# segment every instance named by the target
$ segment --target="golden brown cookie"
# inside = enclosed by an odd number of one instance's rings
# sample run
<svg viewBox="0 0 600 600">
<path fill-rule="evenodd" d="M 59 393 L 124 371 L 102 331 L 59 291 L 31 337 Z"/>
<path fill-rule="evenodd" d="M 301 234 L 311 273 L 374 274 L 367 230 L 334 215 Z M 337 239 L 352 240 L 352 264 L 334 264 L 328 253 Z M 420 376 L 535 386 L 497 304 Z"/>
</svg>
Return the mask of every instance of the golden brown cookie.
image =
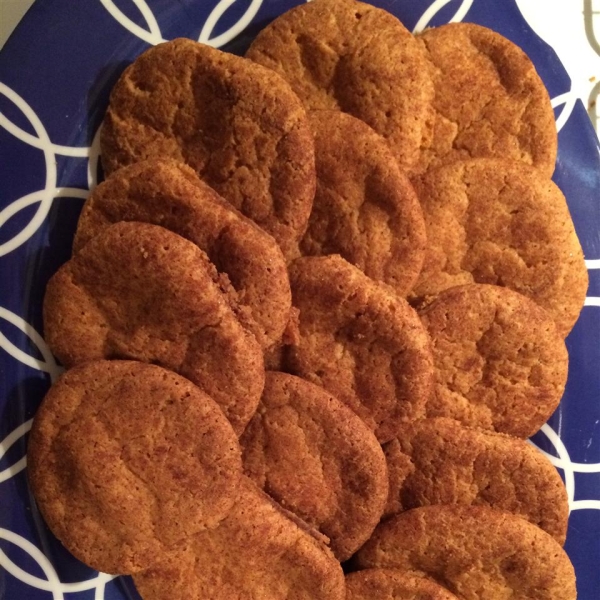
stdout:
<svg viewBox="0 0 600 600">
<path fill-rule="evenodd" d="M 291 296 L 285 259 L 275 240 L 253 222 L 236 211 L 205 183 L 199 180 L 191 168 L 171 160 L 150 159 L 120 169 L 92 191 L 83 207 L 74 242 L 75 252 L 109 225 L 122 220 L 147 222 L 162 226 L 193 242 L 202 249 L 233 286 L 232 293 L 242 309 L 243 322 L 256 337 L 263 348 L 267 349 L 280 340 L 290 318 Z"/>
<path fill-rule="evenodd" d="M 343 404 L 320 387 L 294 376 L 275 372 L 267 372 L 265 387 L 259 407 L 240 440 L 243 450 L 244 471 L 251 479 L 284 507 L 293 512 L 328 537 L 335 556 L 342 562 L 348 559 L 370 536 L 381 518 L 388 495 L 388 477 L 385 457 L 376 438 L 359 417 Z"/>
<path fill-rule="evenodd" d="M 297 242 L 304 232 L 311 209 L 315 187 L 314 144 L 304 109 L 286 82 L 272 71 L 247 60 L 186 39 L 177 39 L 147 50 L 126 69 L 112 91 L 101 135 L 102 162 L 107 174 L 129 164 L 151 157 L 169 158 L 186 163 L 206 182 L 238 210 L 261 226 L 277 240 L 286 255 L 295 250 Z"/>
<path fill-rule="evenodd" d="M 226 519 L 215 529 L 201 533 L 191 538 L 191 542 L 163 555 L 152 568 L 134 577 L 134 583 L 144 600 L 209 600 L 345 600 L 344 576 L 341 568 L 327 547 L 286 517 L 273 501 L 246 479 L 242 477 L 238 501 Z"/>
<path fill-rule="evenodd" d="M 420 272 L 425 254 L 426 241 L 425 226 L 419 201 L 407 176 L 401 171 L 385 140 L 359 119 L 338 111 L 313 111 L 309 116 L 315 137 L 315 150 L 317 174 L 317 190 L 307 231 L 300 245 L 301 253 L 306 256 L 337 254 L 356 266 L 373 279 L 388 283 L 399 295 L 406 296 L 413 286 Z"/>
<path fill-rule="evenodd" d="M 448 505 L 417 508 L 396 516 L 379 525 L 372 537 L 355 556 L 359 568 L 393 568 L 419 571 L 439 582 L 460 598 L 466 600 L 504 600 L 508 598 L 547 600 L 576 600 L 575 575 L 567 554 L 551 536 L 534 525 L 516 516 L 483 507 Z"/>
<path fill-rule="evenodd" d="M 258 405 L 264 382 L 263 353 L 255 337 L 242 327 L 220 287 L 217 272 L 204 253 L 196 245 L 159 226 L 135 222 L 122 222 L 110 226 L 92 240 L 50 279 L 44 300 L 44 326 L 46 339 L 51 349 L 67 368 L 86 361 L 104 358 L 128 358 L 161 365 L 190 379 L 217 402 L 240 435 Z"/>
<path fill-rule="evenodd" d="M 375 433 L 379 441 L 383 443 L 395 437 L 400 423 L 423 417 L 426 401 L 433 387 L 433 362 L 429 338 L 415 311 L 389 288 L 374 281 L 337 255 L 297 259 L 290 267 L 290 279 L 294 305 L 300 310 L 298 339 L 284 350 L 284 364 L 287 370 L 323 387 L 351 408 Z"/>
<path fill-rule="evenodd" d="M 388 141 L 402 169 L 410 170 L 418 163 L 421 145 L 429 142 L 433 118 L 432 104 L 434 91 L 425 50 L 395 16 L 379 8 L 352 0 L 318 0 L 292 8 L 262 30 L 247 51 L 247 57 L 274 70 L 286 79 L 308 109 L 342 110 L 366 122 Z"/>
<path fill-rule="evenodd" d="M 432 580 L 414 572 L 391 569 L 366 569 L 361 571 L 347 574 L 346 579 L 347 600 L 458 600 L 453 594 Z"/>
<path fill-rule="evenodd" d="M 422 272 L 412 294 L 417 298 L 434 295 L 447 288 L 466 283 L 489 283 L 513 289 L 532 299 L 551 313 L 562 336 L 566 337 L 574 324 L 584 303 L 588 280 L 583 254 L 564 196 L 556 185 L 536 170 L 521 163 L 498 159 L 477 159 L 447 165 L 428 172 L 416 187 L 426 221 L 428 246 Z"/>
<path fill-rule="evenodd" d="M 230 511 L 235 501 L 242 471 L 241 454 L 235 433 L 215 402 L 185 378 L 159 367 L 131 361 L 96 361 L 75 367 L 67 372 L 52 386 L 35 416 L 28 447 L 28 476 L 37 504 L 51 530 L 76 557 L 95 569 L 111 573 L 134 573 L 146 568 L 167 548 L 202 530 L 215 527 Z"/>
<path fill-rule="evenodd" d="M 467 428 L 450 419 L 439 418 L 422 420 L 404 425 L 396 438 L 384 447 L 388 463 L 394 463 L 400 457 L 400 469 L 404 466 L 407 457 L 411 462 L 411 471 L 403 481 L 390 487 L 390 497 L 387 509 L 387 514 L 424 506 L 443 504 L 457 504 L 486 506 L 518 515 L 549 533 L 562 545 L 565 541 L 569 510 L 566 489 L 556 469 L 538 450 L 524 441 L 505 435 Z M 399 470 L 391 465 L 390 470 Z"/>
<path fill-rule="evenodd" d="M 435 387 L 427 405 L 427 415 L 431 417 L 450 417 L 472 426 L 526 438 L 538 431 L 558 406 L 564 390 L 568 372 L 568 354 L 566 346 L 549 313 L 528 298 L 507 288 L 482 284 L 469 284 L 448 289 L 440 293 L 419 315 L 432 340 L 435 374 Z"/>
<path fill-rule="evenodd" d="M 509 40 L 489 29 L 472 23 L 454 23 L 427 30 L 417 38 L 422 42 L 432 66 L 432 74 L 435 90 L 433 105 L 435 113 L 434 133 L 430 143 L 424 146 L 419 166 L 421 172 L 433 167 L 463 159 L 481 157 L 496 157 L 521 161 L 537 168 L 543 175 L 550 177 L 554 171 L 557 149 L 557 134 L 553 109 L 546 89 L 531 61 L 523 51 Z"/>
</svg>

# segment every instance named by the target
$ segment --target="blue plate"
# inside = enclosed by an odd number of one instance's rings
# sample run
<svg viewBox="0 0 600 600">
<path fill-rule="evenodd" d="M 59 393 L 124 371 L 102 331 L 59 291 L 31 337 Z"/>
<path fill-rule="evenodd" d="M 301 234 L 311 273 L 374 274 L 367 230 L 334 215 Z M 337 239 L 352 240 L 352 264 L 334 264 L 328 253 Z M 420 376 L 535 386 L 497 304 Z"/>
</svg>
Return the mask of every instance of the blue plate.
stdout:
<svg viewBox="0 0 600 600">
<path fill-rule="evenodd" d="M 127 0 L 37 0 L 0 53 L 0 598 L 8 600 L 119 600 L 138 597 L 129 579 L 95 573 L 72 558 L 47 530 L 33 502 L 26 480 L 26 443 L 32 417 L 46 390 L 61 371 L 42 338 L 41 308 L 44 289 L 49 277 L 69 258 L 71 242 L 82 201 L 101 176 L 98 158 L 98 130 L 111 88 L 125 66 L 150 45 L 181 35 L 241 54 L 259 30 L 298 0 Z M 585 309 L 567 341 L 571 360 L 568 384 L 561 406 L 532 442 L 548 454 L 565 479 L 571 510 L 566 548 L 577 570 L 579 600 L 597 600 L 600 585 L 600 339 L 600 160 L 598 141 L 584 108 L 571 90 L 571 80 L 552 49 L 538 38 L 521 15 L 515 0 L 382 0 L 374 3 L 395 13 L 411 30 L 458 20 L 472 21 L 492 28 L 519 44 L 531 57 L 554 99 L 559 132 L 559 152 L 555 180 L 567 197 L 590 270 L 590 288 Z"/>
</svg>

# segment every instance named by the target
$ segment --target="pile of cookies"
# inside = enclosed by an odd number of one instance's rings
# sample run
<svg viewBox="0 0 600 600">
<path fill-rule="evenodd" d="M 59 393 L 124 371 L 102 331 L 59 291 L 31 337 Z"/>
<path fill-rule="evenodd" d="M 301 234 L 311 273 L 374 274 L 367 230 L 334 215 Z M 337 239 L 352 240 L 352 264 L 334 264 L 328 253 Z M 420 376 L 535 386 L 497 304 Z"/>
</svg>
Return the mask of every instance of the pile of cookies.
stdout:
<svg viewBox="0 0 600 600">
<path fill-rule="evenodd" d="M 149 49 L 125 70 L 112 92 L 101 141 L 106 180 L 90 194 L 79 221 L 71 259 L 49 281 L 44 303 L 45 340 L 68 370 L 50 390 L 35 417 L 28 450 L 29 478 L 38 505 L 51 530 L 76 557 L 98 570 L 131 575 L 144 600 L 225 600 L 498 599 L 575 600 L 575 573 L 563 549 L 568 519 L 567 495 L 557 470 L 524 439 L 538 431 L 560 403 L 567 375 L 568 357 L 564 339 L 578 318 L 587 290 L 587 272 L 565 199 L 551 179 L 558 141 L 548 94 L 527 56 L 502 36 L 473 24 L 451 24 L 412 36 L 393 15 L 355 0 L 317 0 L 294 8 L 264 28 L 243 59 L 182 38 Z"/>
</svg>

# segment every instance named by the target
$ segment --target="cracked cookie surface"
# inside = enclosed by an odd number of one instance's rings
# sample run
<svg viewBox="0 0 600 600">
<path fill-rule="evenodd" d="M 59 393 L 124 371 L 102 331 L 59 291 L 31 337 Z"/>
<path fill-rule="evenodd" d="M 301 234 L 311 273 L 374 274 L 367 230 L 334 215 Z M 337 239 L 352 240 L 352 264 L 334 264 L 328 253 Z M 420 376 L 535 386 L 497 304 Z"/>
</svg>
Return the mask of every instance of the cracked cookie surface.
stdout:
<svg viewBox="0 0 600 600">
<path fill-rule="evenodd" d="M 239 322 L 227 296 L 221 290 L 217 270 L 197 246 L 172 232 L 156 225 L 134 222 L 120 222 L 110 226 L 88 243 L 52 277 L 48 284 L 44 301 L 44 330 L 48 345 L 66 367 L 87 361 L 104 358 L 134 359 L 166 367 L 191 380 L 216 401 L 240 435 L 258 405 L 264 382 L 263 352 L 256 340 Z"/>
<path fill-rule="evenodd" d="M 419 571 L 435 580 L 460 598 L 466 600 L 503 600 L 507 598 L 546 600 L 575 600 L 577 596 L 574 569 L 562 547 L 548 534 L 532 524 L 516 516 L 483 507 L 441 505 L 414 509 L 393 517 L 379 525 L 372 537 L 356 555 L 356 565 L 360 568 L 393 568 Z"/>
<path fill-rule="evenodd" d="M 372 280 L 339 256 L 309 257 L 295 260 L 290 267 L 293 305 L 299 309 L 299 337 L 284 349 L 284 365 L 287 370 L 323 387 L 353 410 L 375 433 L 380 442 L 392 440 L 400 423 L 423 417 L 425 404 L 433 386 L 433 363 L 429 337 L 416 312 L 389 288 Z"/>
<path fill-rule="evenodd" d="M 171 600 L 175 598 L 198 600 L 345 600 L 344 576 L 340 566 L 327 547 L 288 518 L 282 510 L 249 480 L 242 476 L 237 501 L 229 514 L 216 528 L 193 536 L 189 542 L 163 555 L 159 561 L 148 570 L 134 576 L 134 583 L 145 600 Z"/>
<path fill-rule="evenodd" d="M 412 294 L 415 299 L 430 297 L 447 288 L 468 283 L 488 283 L 510 288 L 532 299 L 551 314 L 562 336 L 566 337 L 576 321 L 585 300 L 588 278 L 582 250 L 563 194 L 555 184 L 534 169 L 518 162 L 499 159 L 478 159 L 454 163 L 429 171 L 415 186 L 422 206 L 426 224 L 428 245 L 422 270 Z"/>
<path fill-rule="evenodd" d="M 386 511 L 388 515 L 422 506 L 454 504 L 486 506 L 520 516 L 541 528 L 554 537 L 561 545 L 565 542 L 569 510 L 566 490 L 558 471 L 538 450 L 524 441 L 509 436 L 467 428 L 450 419 L 439 418 L 422 420 L 402 426 L 397 438 L 385 445 L 384 449 L 391 474 L 404 469 L 405 476 L 402 480 L 391 477 L 390 482 L 390 495 Z"/>
<path fill-rule="evenodd" d="M 346 578 L 347 600 L 458 600 L 453 594 L 430 579 L 411 571 L 402 571 L 391 569 L 367 569 L 348 574 Z"/>
<path fill-rule="evenodd" d="M 557 134 L 553 109 L 546 89 L 530 59 L 518 46 L 494 31 L 472 23 L 453 23 L 429 29 L 416 38 L 426 47 L 426 54 L 433 67 L 432 74 L 435 90 L 433 105 L 435 113 L 433 135 L 430 143 L 423 148 L 419 168 L 420 173 L 439 165 L 469 158 L 484 157 L 496 157 L 521 161 L 537 168 L 543 175 L 550 177 L 554 170 L 557 151 Z"/>
<path fill-rule="evenodd" d="M 356 266 L 373 279 L 388 283 L 400 296 L 406 296 L 413 286 L 420 272 L 424 257 L 426 244 L 425 224 L 420 204 L 408 177 L 401 171 L 385 140 L 359 119 L 338 111 L 313 111 L 308 115 L 315 137 L 315 149 L 317 176 L 317 190 L 307 231 L 300 245 L 301 253 L 306 256 L 337 254 Z"/>
<path fill-rule="evenodd" d="M 162 159 L 150 159 L 120 169 L 93 190 L 82 209 L 73 246 L 75 253 L 110 224 L 120 221 L 140 221 L 162 226 L 195 243 L 232 285 L 233 300 L 242 308 L 240 316 L 244 325 L 253 333 L 263 348 L 268 349 L 280 340 L 290 318 L 291 296 L 285 259 L 275 240 L 257 225 L 236 211 L 211 188 L 197 177 L 192 169 L 181 163 Z"/>
<path fill-rule="evenodd" d="M 234 503 L 242 470 L 241 453 L 235 433 L 215 402 L 185 378 L 159 367 L 131 361 L 96 361 L 75 367 L 62 376 L 50 389 L 35 417 L 28 446 L 28 475 L 37 504 L 51 530 L 75 556 L 93 568 L 110 573 L 131 574 L 148 567 L 167 548 L 202 530 L 214 527 L 226 516 Z"/>
<path fill-rule="evenodd" d="M 450 417 L 471 426 L 526 438 L 537 432 L 557 408 L 564 391 L 568 372 L 568 352 L 562 336 L 558 332 L 551 315 L 528 298 L 509 289 L 483 284 L 469 284 L 448 289 L 440 293 L 419 315 L 432 340 L 435 376 L 434 390 L 427 404 L 426 414 L 430 417 Z"/>
<path fill-rule="evenodd" d="M 113 89 L 101 134 L 102 164 L 108 174 L 121 167 L 148 158 L 170 158 L 188 164 L 205 181 L 238 210 L 261 226 L 277 240 L 286 255 L 296 250 L 297 242 L 304 232 L 311 209 L 315 187 L 314 146 L 304 109 L 286 82 L 275 73 L 250 61 L 186 39 L 176 39 L 147 50 L 125 70 Z"/>
<path fill-rule="evenodd" d="M 354 0 L 318 0 L 290 9 L 260 32 L 247 51 L 247 57 L 274 70 L 286 79 L 308 109 L 340 110 L 351 114 L 367 123 L 388 141 L 402 169 L 410 171 L 418 162 L 421 147 L 431 136 L 433 88 L 427 59 L 424 50 L 397 18 L 382 9 Z"/>
<path fill-rule="evenodd" d="M 267 372 L 264 392 L 257 411 L 241 438 L 245 474 L 283 506 L 320 531 L 330 539 L 330 546 L 339 561 L 344 562 L 368 539 L 381 517 L 388 495 L 388 478 L 385 458 L 377 439 L 357 415 L 322 388 L 292 375 L 274 372 Z"/>
</svg>

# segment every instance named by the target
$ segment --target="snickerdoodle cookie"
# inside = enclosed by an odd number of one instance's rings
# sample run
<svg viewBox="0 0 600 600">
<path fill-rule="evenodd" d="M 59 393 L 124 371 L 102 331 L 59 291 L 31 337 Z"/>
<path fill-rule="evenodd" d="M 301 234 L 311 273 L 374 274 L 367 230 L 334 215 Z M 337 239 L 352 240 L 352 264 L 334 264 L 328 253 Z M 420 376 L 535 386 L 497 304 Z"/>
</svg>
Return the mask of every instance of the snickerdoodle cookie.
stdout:
<svg viewBox="0 0 600 600">
<path fill-rule="evenodd" d="M 133 359 L 164 366 L 190 379 L 217 402 L 240 435 L 258 405 L 264 382 L 263 352 L 255 338 L 239 322 L 227 296 L 221 291 L 217 272 L 204 253 L 195 244 L 159 226 L 135 222 L 120 222 L 110 226 L 91 240 L 50 279 L 44 300 L 44 331 L 49 347 L 67 367 L 91 360 L 106 358 Z"/>
<path fill-rule="evenodd" d="M 444 584 L 453 593 L 463 600 L 503 600 L 510 598 L 545 600 L 575 600 L 577 596 L 574 569 L 562 547 L 547 533 L 520 517 L 485 507 L 440 505 L 414 509 L 393 517 L 379 525 L 372 537 L 356 555 L 356 563 L 359 568 L 377 567 L 419 571 Z"/>
<path fill-rule="evenodd" d="M 432 67 L 432 74 L 435 90 L 433 105 L 435 113 L 433 138 L 423 147 L 419 168 L 421 172 L 433 167 L 463 159 L 481 157 L 496 157 L 520 161 L 533 166 L 548 178 L 554 171 L 557 149 L 557 134 L 553 111 L 547 91 L 528 56 L 516 45 L 498 33 L 474 23 L 453 23 L 429 29 L 416 38 L 422 43 Z"/>
<path fill-rule="evenodd" d="M 425 50 L 395 16 L 379 8 L 352 0 L 317 0 L 296 7 L 286 12 L 261 31 L 248 50 L 247 57 L 274 70 L 286 79 L 308 109 L 332 109 L 347 112 L 364 121 L 388 140 L 401 168 L 409 172 L 418 164 L 421 146 L 429 143 L 433 121 L 432 103 L 434 92 L 430 69 Z"/>
<path fill-rule="evenodd" d="M 587 290 L 588 276 L 581 247 L 563 194 L 555 184 L 537 170 L 522 163 L 499 159 L 475 159 L 446 165 L 428 172 L 416 187 L 426 222 L 428 246 L 422 271 L 413 292 L 416 298 L 434 295 L 447 288 L 466 283 L 489 283 L 513 289 L 534 300 L 551 314 L 561 335 L 566 336 L 573 326 L 582 308 Z"/>
<path fill-rule="evenodd" d="M 406 296 L 413 286 L 421 270 L 426 248 L 426 236 L 422 210 L 415 192 L 408 178 L 400 169 L 386 141 L 360 120 L 339 111 L 313 111 L 309 116 L 315 138 L 315 149 L 317 176 L 317 190 L 307 231 L 300 245 L 302 254 L 315 256 L 337 254 L 361 269 L 369 277 L 387 283 L 400 295 Z"/>
<path fill-rule="evenodd" d="M 562 545 L 565 541 L 569 509 L 566 490 L 558 471 L 538 450 L 524 441 L 510 436 L 465 427 L 450 419 L 439 418 L 422 420 L 403 425 L 396 439 L 388 443 L 384 448 L 391 472 L 405 470 L 405 477 L 402 481 L 391 479 L 387 513 L 391 514 L 421 506 L 445 504 L 482 505 L 518 515 L 548 532 Z M 406 469 L 407 458 L 411 467 Z"/>
<path fill-rule="evenodd" d="M 146 158 L 170 158 L 189 164 L 200 177 L 243 214 L 253 220 L 275 238 L 287 256 L 295 250 L 297 242 L 304 232 L 312 204 L 315 186 L 314 145 L 304 108 L 287 83 L 274 72 L 248 60 L 187 39 L 178 39 L 155 46 L 143 53 L 123 73 L 112 91 L 101 134 L 102 163 L 107 173 Z"/>
<path fill-rule="evenodd" d="M 65 373 L 50 389 L 35 417 L 28 448 L 28 475 L 37 504 L 51 530 L 75 556 L 93 568 L 111 573 L 135 573 L 150 566 L 164 550 L 205 529 L 215 527 L 230 511 L 237 497 L 242 468 L 240 448 L 233 430 L 216 403 L 189 381 L 176 374 L 156 366 L 133 361 L 96 361 L 77 366 Z"/>
<path fill-rule="evenodd" d="M 256 413 L 240 440 L 243 450 L 244 471 L 250 478 L 283 506 L 329 537 L 331 547 L 338 560 L 345 561 L 368 539 L 381 518 L 388 495 L 388 477 L 385 457 L 375 436 L 356 414 L 322 388 L 300 378 L 282 373 L 268 372 L 262 398 Z"/>
<path fill-rule="evenodd" d="M 440 293 L 419 315 L 432 340 L 435 374 L 434 391 L 427 404 L 427 416 L 450 417 L 472 426 L 527 438 L 539 430 L 558 406 L 564 390 L 568 372 L 568 354 L 566 346 L 549 313 L 528 298 L 507 288 L 483 284 L 471 284 L 447 289 Z"/>
<path fill-rule="evenodd" d="M 265 350 L 280 341 L 290 316 L 291 296 L 285 260 L 279 247 L 273 238 L 251 221 L 238 212 L 205 183 L 198 179 L 193 170 L 182 163 L 161 159 L 149 159 L 120 169 L 92 191 L 82 210 L 73 246 L 76 252 L 92 238 L 111 224 L 120 221 L 136 221 L 147 222 L 162 226 L 193 242 L 205 252 L 211 261 L 233 286 L 234 299 L 242 307 L 241 318 Z"/>
<path fill-rule="evenodd" d="M 134 576 L 134 583 L 144 600 L 170 600 L 183 598 L 191 600 L 345 600 L 345 587 L 342 569 L 327 547 L 287 517 L 284 512 L 249 480 L 242 478 L 239 495 L 233 509 L 217 528 L 193 536 L 189 542 L 162 555 L 150 569 Z"/>
<path fill-rule="evenodd" d="M 367 569 L 351 573 L 346 576 L 347 600 L 458 600 L 453 594 L 434 581 L 413 571 L 402 571 L 394 569 Z"/>
<path fill-rule="evenodd" d="M 290 279 L 294 304 L 299 310 L 298 338 L 284 348 L 284 365 L 290 371 L 323 387 L 347 405 L 367 423 L 382 443 L 393 438 L 402 422 L 422 417 L 433 383 L 433 363 L 429 337 L 416 312 L 389 288 L 370 279 L 358 269 L 336 255 L 297 259 L 290 267 Z"/>
</svg>

